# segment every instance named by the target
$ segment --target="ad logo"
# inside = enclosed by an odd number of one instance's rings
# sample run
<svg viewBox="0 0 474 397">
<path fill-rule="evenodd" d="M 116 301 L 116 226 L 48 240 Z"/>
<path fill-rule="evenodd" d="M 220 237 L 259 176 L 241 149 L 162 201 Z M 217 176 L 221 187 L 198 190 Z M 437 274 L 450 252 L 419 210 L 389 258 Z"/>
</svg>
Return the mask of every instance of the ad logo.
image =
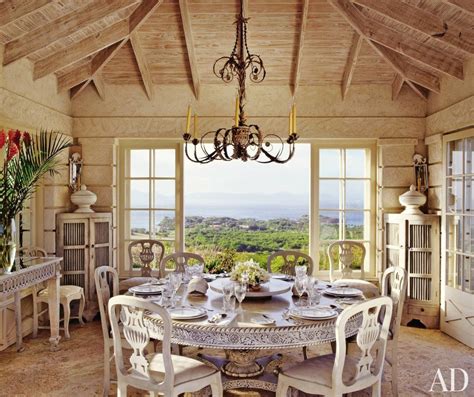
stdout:
<svg viewBox="0 0 474 397">
<path fill-rule="evenodd" d="M 469 382 L 469 378 L 468 374 L 464 369 L 460 368 L 450 368 L 450 381 L 449 388 L 444 378 L 440 368 L 438 368 L 435 375 L 433 382 L 429 391 L 432 392 L 461 392 L 465 390 L 468 386 Z M 462 388 L 456 389 L 456 379 L 457 375 L 462 374 L 463 378 L 463 384 Z"/>
</svg>

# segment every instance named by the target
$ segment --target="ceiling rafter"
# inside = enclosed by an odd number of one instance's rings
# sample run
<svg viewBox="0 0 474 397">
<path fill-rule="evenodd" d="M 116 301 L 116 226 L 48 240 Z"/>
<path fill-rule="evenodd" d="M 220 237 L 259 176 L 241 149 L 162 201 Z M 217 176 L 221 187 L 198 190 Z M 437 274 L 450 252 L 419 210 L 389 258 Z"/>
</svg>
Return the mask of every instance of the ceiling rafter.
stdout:
<svg viewBox="0 0 474 397">
<path fill-rule="evenodd" d="M 102 73 L 97 73 L 92 80 L 94 86 L 99 96 L 102 100 L 105 100 L 105 86 L 103 78 Z"/>
<path fill-rule="evenodd" d="M 153 82 L 146 58 L 141 45 L 137 32 L 135 32 L 130 35 L 130 41 L 133 52 L 138 65 L 145 91 L 149 99 L 152 100 L 154 96 Z"/>
<path fill-rule="evenodd" d="M 200 80 L 198 70 L 197 60 L 195 52 L 194 41 L 192 30 L 190 14 L 189 13 L 188 4 L 186 0 L 179 0 L 180 13 L 181 17 L 188 57 L 195 98 L 198 99 L 200 92 Z"/>
<path fill-rule="evenodd" d="M 110 1 L 96 0 L 91 4 L 87 5 L 39 27 L 21 36 L 6 43 L 3 63 L 6 65 L 14 61 L 31 54 L 51 44 L 60 39 L 69 35 L 122 9 L 130 6 L 136 2 L 136 0 L 118 0 Z"/>
<path fill-rule="evenodd" d="M 349 89 L 358 59 L 360 51 L 363 41 L 363 37 L 359 33 L 355 32 L 353 38 L 351 46 L 345 67 L 341 87 L 342 99 L 344 100 L 346 96 Z"/>
<path fill-rule="evenodd" d="M 48 56 L 39 60 L 34 63 L 33 76 L 35 80 L 56 72 L 107 47 L 111 44 L 122 40 L 129 35 L 129 25 L 126 19 L 113 24 L 96 34 L 85 38 L 65 48 L 55 52 Z"/>
<path fill-rule="evenodd" d="M 376 12 L 381 15 L 433 38 L 438 41 L 456 48 L 470 54 L 474 54 L 474 34 L 451 24 L 447 25 L 443 19 L 432 13 L 420 8 L 407 3 L 402 2 L 399 0 L 352 0 L 352 2 Z"/>
<path fill-rule="evenodd" d="M 16 0 L 8 0 L 0 2 L 0 27 L 4 26 L 17 20 L 40 9 L 46 5 L 52 2 L 52 0 L 38 0 L 34 1 Z"/>
<path fill-rule="evenodd" d="M 422 42 L 417 41 L 405 34 L 382 24 L 372 19 L 357 8 L 348 0 L 337 0 L 338 4 L 344 9 L 345 14 L 352 22 L 357 24 L 363 35 L 367 37 L 371 40 L 416 61 L 421 63 L 437 71 L 452 77 L 463 80 L 463 64 L 462 60 L 457 59 L 443 51 Z M 333 4 L 335 0 L 330 0 Z"/>
<path fill-rule="evenodd" d="M 416 94 L 426 100 L 428 94 L 417 85 L 421 85 L 435 92 L 439 92 L 439 79 L 435 76 L 423 70 L 408 64 L 399 56 L 395 53 L 380 45 L 374 42 L 366 34 L 366 29 L 359 11 L 347 0 L 328 0 L 332 6 L 336 9 L 359 34 L 365 38 L 367 43 L 400 75 Z"/>
<path fill-rule="evenodd" d="M 454 6 L 470 14 L 474 15 L 474 2 L 471 0 L 442 0 L 443 2 Z"/>
<path fill-rule="evenodd" d="M 299 34 L 299 40 L 297 49 L 296 64 L 292 84 L 293 97 L 296 97 L 297 90 L 298 88 L 301 75 L 301 67 L 303 56 L 304 41 L 305 37 L 306 29 L 308 18 L 309 0 L 304 0 L 302 16 Z"/>
<path fill-rule="evenodd" d="M 396 100 L 398 97 L 403 86 L 404 82 L 404 81 L 403 77 L 399 74 L 397 73 L 392 84 L 392 100 Z"/>
<path fill-rule="evenodd" d="M 75 98 L 90 84 L 97 74 L 101 72 L 103 68 L 115 55 L 129 40 L 131 34 L 143 24 L 153 11 L 157 9 L 162 4 L 163 0 L 146 0 L 139 5 L 128 18 L 129 30 L 129 34 L 121 41 L 101 50 L 93 56 L 89 63 L 90 65 L 89 74 L 84 79 L 84 74 L 78 78 L 74 78 L 79 67 L 58 78 L 58 91 L 62 91 L 66 89 L 71 89 L 71 98 Z"/>
</svg>

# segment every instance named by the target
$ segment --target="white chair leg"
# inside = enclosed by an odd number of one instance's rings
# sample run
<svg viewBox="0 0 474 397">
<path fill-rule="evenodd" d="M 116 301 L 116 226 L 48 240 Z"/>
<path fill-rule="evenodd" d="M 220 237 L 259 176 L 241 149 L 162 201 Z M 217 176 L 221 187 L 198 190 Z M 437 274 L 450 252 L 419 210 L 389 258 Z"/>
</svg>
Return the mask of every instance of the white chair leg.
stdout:
<svg viewBox="0 0 474 397">
<path fill-rule="evenodd" d="M 104 346 L 104 369 L 103 390 L 103 395 L 104 397 L 109 395 L 110 389 L 110 350 L 108 346 Z"/>
<path fill-rule="evenodd" d="M 32 338 L 36 338 L 38 334 L 38 316 L 39 318 L 38 311 L 37 292 L 37 288 L 35 285 L 33 288 L 32 302 L 33 300 L 33 329 Z"/>
<path fill-rule="evenodd" d="M 280 375 L 280 379 L 278 381 L 277 387 L 275 395 L 279 397 L 286 397 L 288 394 L 289 385 L 282 379 L 282 375 Z"/>
<path fill-rule="evenodd" d="M 83 319 L 83 315 L 85 303 L 85 298 L 84 293 L 82 290 L 81 295 L 79 309 L 78 317 L 80 325 L 83 326 L 85 325 Z"/>
<path fill-rule="evenodd" d="M 395 357 L 393 359 L 391 371 L 391 375 L 392 393 L 393 397 L 398 397 L 398 359 L 399 358 Z"/>
<path fill-rule="evenodd" d="M 127 384 L 123 382 L 117 382 L 117 397 L 127 397 Z"/>
<path fill-rule="evenodd" d="M 70 302 L 68 301 L 62 303 L 64 315 L 64 321 L 65 339 L 70 339 L 69 329 L 70 313 Z"/>
<path fill-rule="evenodd" d="M 221 378 L 220 373 L 217 373 L 214 377 L 214 378 L 210 385 L 211 389 L 212 396 L 215 397 L 222 397 L 223 395 L 223 390 Z"/>
<path fill-rule="evenodd" d="M 381 397 L 381 380 L 380 380 L 372 386 L 372 397 Z"/>
</svg>

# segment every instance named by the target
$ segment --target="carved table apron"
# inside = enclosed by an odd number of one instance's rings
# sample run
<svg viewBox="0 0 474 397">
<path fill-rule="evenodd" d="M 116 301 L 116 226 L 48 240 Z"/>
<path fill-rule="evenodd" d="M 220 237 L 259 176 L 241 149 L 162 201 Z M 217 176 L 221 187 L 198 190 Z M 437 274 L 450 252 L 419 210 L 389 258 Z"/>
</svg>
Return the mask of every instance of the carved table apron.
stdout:
<svg viewBox="0 0 474 397">
<path fill-rule="evenodd" d="M 276 391 L 276 376 L 272 373 L 265 372 L 265 367 L 276 360 L 280 359 L 282 355 L 274 355 L 278 350 L 292 348 L 301 348 L 335 341 L 335 327 L 336 319 L 317 321 L 309 321 L 288 319 L 282 314 L 295 303 L 290 292 L 268 299 L 246 299 L 242 304 L 243 312 L 228 320 L 224 319 L 220 324 L 210 324 L 206 318 L 192 321 L 173 321 L 173 329 L 172 342 L 179 345 L 222 350 L 226 352 L 226 360 L 205 356 L 199 357 L 223 371 L 223 389 L 252 388 Z M 207 308 L 209 318 L 222 311 L 222 295 L 209 289 L 206 296 L 196 297 L 187 295 L 183 304 Z M 152 338 L 162 339 L 161 321 L 151 314 L 145 317 L 145 322 Z M 347 337 L 355 335 L 360 325 L 360 318 L 355 318 L 348 322 L 346 333 Z M 262 314 L 275 320 L 275 324 L 264 326 L 255 324 L 251 321 L 253 317 L 261 317 Z M 321 305 L 334 304 L 334 299 L 322 296 Z"/>
<path fill-rule="evenodd" d="M 0 296 L 2 297 L 13 293 L 14 297 L 16 328 L 16 343 L 17 351 L 23 351 L 22 332 L 21 298 L 20 295 L 21 290 L 31 287 L 47 280 L 49 300 L 48 305 L 50 321 L 51 335 L 49 340 L 51 351 L 57 350 L 60 338 L 59 333 L 59 293 L 60 267 L 61 257 L 55 257 L 35 258 L 31 258 L 17 258 L 15 267 L 20 263 L 21 269 L 8 274 L 4 274 L 0 275 Z"/>
</svg>

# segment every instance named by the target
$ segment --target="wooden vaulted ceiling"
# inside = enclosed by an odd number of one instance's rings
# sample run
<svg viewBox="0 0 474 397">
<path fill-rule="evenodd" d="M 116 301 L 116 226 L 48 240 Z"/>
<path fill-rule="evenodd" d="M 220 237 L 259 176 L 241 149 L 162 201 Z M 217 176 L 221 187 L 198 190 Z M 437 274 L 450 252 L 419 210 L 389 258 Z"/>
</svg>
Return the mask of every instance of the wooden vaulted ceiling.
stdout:
<svg viewBox="0 0 474 397">
<path fill-rule="evenodd" d="M 166 84 L 191 84 L 198 98 L 201 85 L 221 83 L 212 72 L 214 59 L 229 54 L 235 39 L 234 22 L 240 2 L 235 0 L 5 0 L 0 3 L 0 41 L 4 48 L 4 66 L 26 56 L 33 63 L 35 80 L 54 73 L 57 78 L 59 91 L 70 90 L 72 98 L 92 83 L 100 96 L 104 97 L 104 84 L 142 84 L 149 98 L 154 96 L 154 86 Z M 440 78 L 446 75 L 463 80 L 463 62 L 474 54 L 474 0 L 246 0 L 243 5 L 249 20 L 249 45 L 251 52 L 261 55 L 267 70 L 267 83 L 291 86 L 295 95 L 298 85 L 340 84 L 343 98 L 351 85 L 372 83 L 392 84 L 393 98 L 397 97 L 403 85 L 407 85 L 419 96 L 426 99 L 429 92 L 440 92 Z"/>
</svg>

